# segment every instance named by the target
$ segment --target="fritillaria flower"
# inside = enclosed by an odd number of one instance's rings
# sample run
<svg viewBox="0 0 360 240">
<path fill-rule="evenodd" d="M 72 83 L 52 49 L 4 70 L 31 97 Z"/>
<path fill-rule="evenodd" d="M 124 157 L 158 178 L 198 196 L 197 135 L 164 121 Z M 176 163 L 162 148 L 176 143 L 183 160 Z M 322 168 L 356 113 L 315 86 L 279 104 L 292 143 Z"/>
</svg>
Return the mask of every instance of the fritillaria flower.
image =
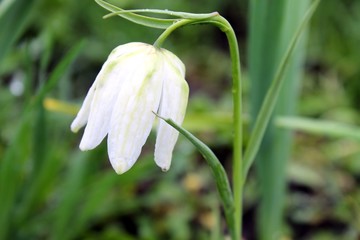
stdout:
<svg viewBox="0 0 360 240">
<path fill-rule="evenodd" d="M 138 158 L 152 128 L 157 112 L 161 117 L 170 118 L 178 124 L 182 123 L 186 111 L 189 89 L 184 77 L 186 69 L 180 59 L 167 50 L 143 43 L 128 43 L 117 47 L 112 51 L 88 92 L 80 110 L 71 125 L 71 130 L 76 133 L 82 126 L 86 125 L 80 145 L 80 149 L 84 151 L 92 149 L 99 145 L 107 135 L 108 154 L 112 166 L 118 174 L 124 173 L 132 167 Z M 171 162 L 172 152 L 178 137 L 178 132 L 162 120 L 159 120 L 155 147 L 155 161 L 158 166 L 165 171 L 169 169 Z"/>
</svg>

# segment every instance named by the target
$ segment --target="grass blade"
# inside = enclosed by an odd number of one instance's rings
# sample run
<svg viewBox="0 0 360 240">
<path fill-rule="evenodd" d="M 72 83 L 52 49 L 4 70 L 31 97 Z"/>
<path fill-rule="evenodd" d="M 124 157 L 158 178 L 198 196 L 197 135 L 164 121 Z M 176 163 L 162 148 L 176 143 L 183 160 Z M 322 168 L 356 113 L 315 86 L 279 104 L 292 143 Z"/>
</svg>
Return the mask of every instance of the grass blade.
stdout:
<svg viewBox="0 0 360 240">
<path fill-rule="evenodd" d="M 307 133 L 319 135 L 324 136 L 337 137 L 344 138 L 348 138 L 360 141 L 360 128 L 357 126 L 332 121 L 324 120 L 311 119 L 302 117 L 279 117 L 275 119 L 275 124 L 279 127 L 298 131 L 302 131 Z"/>
<path fill-rule="evenodd" d="M 311 6 L 307 12 L 307 13 L 290 44 L 283 58 L 273 81 L 267 93 L 261 108 L 252 133 L 249 142 L 248 147 L 245 152 L 244 165 L 244 177 L 246 177 L 247 173 L 255 158 L 255 156 L 258 151 L 262 139 L 274 108 L 283 82 L 283 75 L 289 62 L 289 59 L 295 47 L 297 40 L 307 24 L 315 10 L 319 2 L 320 1 L 316 0 Z"/>
<path fill-rule="evenodd" d="M 34 3 L 36 3 L 36 0 L 16 0 L 12 1 L 5 1 L 1 2 L 0 23 L 0 63 L 6 55 L 11 47 L 24 29 L 31 11 L 32 11 Z"/>
<path fill-rule="evenodd" d="M 303 19 L 301 19 L 307 5 L 307 1 L 287 1 L 279 0 L 273 3 L 266 1 L 257 1 L 251 2 L 252 17 L 251 22 L 250 47 L 250 74 L 252 86 L 252 117 L 258 116 L 245 153 L 244 162 L 244 181 L 258 151 L 260 150 L 256 163 L 256 171 L 260 186 L 261 199 L 257 213 L 258 238 L 264 240 L 277 239 L 282 237 L 281 224 L 285 195 L 286 173 L 285 174 L 286 164 L 291 148 L 291 133 L 282 129 L 275 129 L 273 125 L 267 127 L 272 120 L 273 116 L 280 113 L 289 115 L 293 113 L 297 98 L 298 83 L 301 70 L 301 62 L 305 52 L 300 48 L 301 44 L 297 44 L 300 40 L 300 36 L 317 5 L 318 1 L 314 2 Z M 284 47 L 289 45 L 288 50 Z"/>
<path fill-rule="evenodd" d="M 4 155 L 4 157 L 0 162 L 0 239 L 7 239 L 7 237 L 10 232 L 14 220 L 11 216 L 14 210 L 14 206 L 17 196 L 20 192 L 20 186 L 25 173 L 24 161 L 28 158 L 29 152 L 19 150 L 28 149 L 24 146 L 29 146 L 29 136 L 32 122 L 33 112 L 40 103 L 46 94 L 53 89 L 66 71 L 70 67 L 74 60 L 78 55 L 83 46 L 82 42 L 73 48 L 69 52 L 56 67 L 49 79 L 43 86 L 33 100 L 26 108 L 23 116 L 14 138 L 10 144 Z"/>
</svg>

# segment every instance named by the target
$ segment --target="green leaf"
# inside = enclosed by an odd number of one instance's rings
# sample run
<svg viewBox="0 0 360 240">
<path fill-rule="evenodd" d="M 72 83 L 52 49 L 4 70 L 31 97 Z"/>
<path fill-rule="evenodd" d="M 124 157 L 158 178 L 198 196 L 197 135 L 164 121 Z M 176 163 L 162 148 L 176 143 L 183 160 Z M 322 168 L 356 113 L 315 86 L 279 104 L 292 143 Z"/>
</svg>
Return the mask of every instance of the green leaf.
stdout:
<svg viewBox="0 0 360 240">
<path fill-rule="evenodd" d="M 178 131 L 192 143 L 202 155 L 206 161 L 212 171 L 225 212 L 226 219 L 229 227 L 234 235 L 234 217 L 233 219 L 234 205 L 233 198 L 230 185 L 228 179 L 226 172 L 222 165 L 216 156 L 208 146 L 193 135 L 185 129 L 178 125 L 171 119 L 166 119 L 160 116 L 155 113 L 159 118 L 163 120 L 174 128 Z"/>
<path fill-rule="evenodd" d="M 26 149 L 26 147 L 22 147 L 29 145 L 29 138 L 28 136 L 33 112 L 39 105 L 46 94 L 51 91 L 71 65 L 79 53 L 82 47 L 82 42 L 70 50 L 68 54 L 65 56 L 52 73 L 49 79 L 43 86 L 33 100 L 33 102 L 28 105 L 25 110 L 21 121 L 14 138 L 8 148 L 0 162 L 0 240 L 5 238 L 6 240 L 12 226 L 14 220 L 11 216 L 13 210 L 14 210 L 17 194 L 19 194 L 21 182 L 24 176 L 24 162 L 28 157 L 27 152 L 23 150 L 19 151 L 19 149 Z M 31 205 L 32 197 L 29 197 L 29 206 Z"/>
<path fill-rule="evenodd" d="M 274 109 L 272 113 L 255 160 L 255 166 L 256 177 L 260 187 L 257 190 L 260 198 L 257 213 L 257 235 L 260 240 L 269 240 L 281 238 L 283 231 L 279 231 L 283 223 L 283 215 L 286 193 L 286 168 L 292 148 L 292 136 L 291 131 L 277 128 L 273 123 L 276 116 L 281 115 L 291 115 L 295 113 L 298 97 L 299 85 L 302 78 L 303 65 L 306 49 L 305 42 L 307 33 L 306 29 L 298 41 L 289 61 L 287 68 L 283 76 L 284 80 Z M 271 1 L 259 0 L 250 2 L 249 63 L 250 93 L 251 117 L 255 119 L 273 79 L 282 57 L 310 5 L 310 0 L 297 1 L 277 0 Z"/>
<path fill-rule="evenodd" d="M 290 57 L 294 50 L 297 42 L 300 36 L 316 9 L 319 3 L 319 0 L 315 0 L 310 7 L 300 25 L 294 35 L 291 41 L 287 50 L 282 58 L 278 69 L 273 80 L 269 89 L 265 97 L 254 126 L 253 132 L 251 133 L 248 145 L 244 155 L 243 180 L 244 182 L 248 172 L 253 162 L 258 151 L 265 132 L 267 126 L 276 103 L 282 85 L 284 81 L 283 76 L 288 65 Z"/>
<path fill-rule="evenodd" d="M 0 19 L 1 17 L 9 8 L 14 2 L 14 0 L 4 0 L 0 2 Z"/>
<path fill-rule="evenodd" d="M 165 20 L 170 20 L 175 21 L 183 19 L 196 20 L 203 20 L 214 17 L 219 15 L 219 13 L 217 12 L 201 14 L 197 14 L 184 12 L 180 12 L 167 10 L 153 9 L 134 9 L 130 10 L 123 10 L 106 15 L 105 17 L 114 15 L 118 15 L 124 13 L 142 13 L 161 14 L 166 15 L 174 17 L 174 16 L 178 18 L 172 19 L 168 19 L 156 18 L 154 19 Z"/>
<path fill-rule="evenodd" d="M 58 82 L 65 73 L 68 68 L 69 68 L 71 63 L 73 63 L 74 59 L 78 56 L 84 45 L 84 42 L 80 42 L 73 47 L 62 60 L 53 71 L 48 80 L 40 89 L 38 93 L 34 99 L 33 100 L 33 105 L 35 105 L 38 103 L 42 103 L 42 101 L 47 93 L 53 89 L 57 84 Z"/>
<path fill-rule="evenodd" d="M 357 126 L 332 121 L 324 120 L 311 119 L 302 117 L 288 117 L 283 116 L 276 118 L 275 124 L 280 127 L 299 131 L 303 131 L 307 133 L 320 135 L 325 136 L 335 137 L 350 138 L 355 140 L 360 141 L 360 128 Z"/>
<path fill-rule="evenodd" d="M 162 19 L 144 16 L 140 15 L 130 12 L 125 11 L 122 9 L 101 0 L 95 0 L 95 2 L 101 6 L 109 11 L 118 15 L 123 18 L 138 24 L 143 25 L 149 27 L 161 29 L 165 29 L 172 25 L 174 22 L 174 20 L 168 19 Z"/>
<path fill-rule="evenodd" d="M 193 20 L 203 20 L 211 18 L 220 15 L 216 12 L 203 14 L 197 14 L 182 12 L 171 11 L 167 10 L 151 9 L 143 9 L 125 10 L 115 6 L 102 0 L 95 0 L 95 2 L 112 13 L 104 16 L 104 18 L 111 17 L 117 15 L 128 20 L 140 25 L 144 25 L 145 26 L 154 28 L 165 29 L 169 27 L 173 24 L 180 20 L 184 19 Z M 171 16 L 177 18 L 168 19 L 158 18 L 140 15 L 135 13 L 144 13 L 159 14 Z"/>
<path fill-rule="evenodd" d="M 0 5 L 0 63 L 6 55 L 11 47 L 24 29 L 31 11 L 36 0 L 10 0 L 8 1 L 2 1 Z"/>
</svg>

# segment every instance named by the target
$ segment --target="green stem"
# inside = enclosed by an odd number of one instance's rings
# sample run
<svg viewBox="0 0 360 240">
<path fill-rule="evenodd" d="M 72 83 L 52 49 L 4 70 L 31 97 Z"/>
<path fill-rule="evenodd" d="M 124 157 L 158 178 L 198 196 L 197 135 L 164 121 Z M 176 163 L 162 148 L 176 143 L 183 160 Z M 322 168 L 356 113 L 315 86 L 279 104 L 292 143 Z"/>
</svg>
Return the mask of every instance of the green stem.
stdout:
<svg viewBox="0 0 360 240">
<path fill-rule="evenodd" d="M 237 235 L 236 239 L 240 239 L 240 236 L 242 236 L 242 201 L 243 188 L 242 177 L 242 100 L 241 73 L 240 58 L 238 46 L 236 36 L 229 23 L 229 27 L 225 33 L 228 39 L 228 40 L 232 62 L 232 77 L 233 109 L 234 131 L 233 154 L 233 190 L 234 194 L 235 216 L 235 226 Z"/>
<path fill-rule="evenodd" d="M 243 167 L 242 158 L 242 140 L 243 136 L 242 132 L 242 97 L 241 74 L 241 70 L 239 50 L 236 35 L 229 22 L 224 18 L 219 15 L 214 19 L 217 20 L 212 23 L 218 27 L 226 34 L 229 46 L 230 55 L 232 63 L 232 83 L 233 105 L 233 126 L 234 130 L 233 153 L 233 161 L 232 165 L 233 175 L 233 188 L 234 200 L 235 212 L 234 210 L 236 239 L 241 239 L 240 236 L 242 236 L 242 212 L 243 178 L 242 174 L 243 172 L 242 165 Z"/>
<path fill-rule="evenodd" d="M 242 99 L 241 95 L 242 91 L 241 84 L 241 73 L 239 49 L 235 33 L 228 21 L 217 13 L 213 17 L 201 20 L 197 19 L 186 19 L 176 22 L 164 31 L 154 44 L 155 47 L 160 47 L 164 40 L 176 29 L 184 25 L 200 23 L 208 23 L 214 25 L 226 34 L 228 41 L 232 65 L 232 83 L 233 105 L 233 122 L 234 128 L 233 155 L 233 161 L 232 165 L 234 202 L 234 211 L 227 209 L 227 205 L 224 203 L 225 212 L 234 214 L 231 218 L 235 221 L 229 221 L 229 217 L 226 218 L 230 229 L 233 240 L 238 240 L 242 234 L 242 199 L 243 189 L 242 148 Z M 220 181 L 216 178 L 217 183 Z M 217 185 L 219 189 L 219 184 L 217 184 Z"/>
<path fill-rule="evenodd" d="M 168 36 L 175 30 L 180 27 L 191 23 L 193 20 L 186 19 L 182 19 L 175 22 L 162 33 L 154 43 L 153 45 L 156 47 L 160 48 L 160 47 Z"/>
</svg>

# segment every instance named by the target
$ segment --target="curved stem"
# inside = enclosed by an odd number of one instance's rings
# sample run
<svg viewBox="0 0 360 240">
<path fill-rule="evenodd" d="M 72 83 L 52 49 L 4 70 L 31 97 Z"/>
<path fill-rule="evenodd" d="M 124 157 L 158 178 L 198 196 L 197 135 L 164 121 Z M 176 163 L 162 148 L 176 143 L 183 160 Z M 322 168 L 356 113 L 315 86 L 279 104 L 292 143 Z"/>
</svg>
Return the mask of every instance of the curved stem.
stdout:
<svg viewBox="0 0 360 240">
<path fill-rule="evenodd" d="M 232 83 L 233 105 L 233 126 L 234 130 L 233 151 L 232 173 L 233 185 L 234 209 L 234 226 L 229 226 L 234 232 L 233 239 L 241 239 L 242 233 L 242 208 L 243 182 L 243 167 L 242 144 L 243 138 L 242 115 L 242 89 L 240 57 L 236 34 L 228 21 L 220 15 L 217 15 L 209 19 L 202 21 L 202 23 L 208 23 L 216 26 L 225 33 L 228 41 L 230 54 L 232 65 Z"/>
<path fill-rule="evenodd" d="M 232 61 L 232 69 L 233 84 L 232 88 L 233 94 L 233 109 L 234 131 L 233 154 L 233 190 L 234 194 L 235 216 L 235 224 L 239 238 L 240 239 L 242 232 L 241 233 L 242 225 L 242 196 L 243 192 L 242 171 L 243 173 L 242 166 L 242 97 L 241 78 L 240 59 L 237 41 L 235 34 L 232 28 L 230 32 L 225 32 L 228 38 L 230 50 Z"/>
<path fill-rule="evenodd" d="M 205 19 L 184 19 L 176 22 L 165 30 L 155 42 L 154 47 L 160 47 L 164 41 L 173 31 L 182 26 L 190 24 L 203 23 L 213 24 L 226 34 L 228 42 L 232 64 L 232 83 L 233 105 L 233 126 L 234 130 L 233 153 L 232 171 L 233 179 L 233 196 L 234 200 L 233 203 L 234 209 L 230 209 L 225 203 L 224 206 L 226 215 L 232 214 L 232 216 L 227 216 L 227 222 L 229 226 L 231 234 L 233 240 L 241 239 L 242 231 L 242 199 L 243 189 L 242 148 L 242 98 L 241 75 L 240 58 L 237 40 L 235 33 L 228 21 L 217 13 L 213 17 Z M 221 180 L 216 179 L 217 183 Z"/>
<path fill-rule="evenodd" d="M 243 174 L 242 165 L 242 140 L 243 136 L 242 123 L 242 97 L 241 74 L 240 57 L 238 45 L 236 36 L 234 31 L 228 21 L 224 18 L 217 15 L 215 24 L 226 34 L 229 46 L 230 53 L 232 64 L 232 83 L 233 105 L 233 124 L 234 130 L 233 153 L 233 158 L 232 169 L 234 203 L 235 209 L 234 215 L 235 219 L 235 229 L 236 239 L 241 239 L 242 233 L 242 208 L 243 180 L 242 172 Z"/>
<path fill-rule="evenodd" d="M 194 22 L 193 21 L 188 19 L 184 19 L 176 21 L 162 33 L 154 43 L 153 45 L 156 47 L 160 48 L 160 47 L 168 36 L 175 30 L 180 27 L 192 23 L 190 22 Z"/>
</svg>

